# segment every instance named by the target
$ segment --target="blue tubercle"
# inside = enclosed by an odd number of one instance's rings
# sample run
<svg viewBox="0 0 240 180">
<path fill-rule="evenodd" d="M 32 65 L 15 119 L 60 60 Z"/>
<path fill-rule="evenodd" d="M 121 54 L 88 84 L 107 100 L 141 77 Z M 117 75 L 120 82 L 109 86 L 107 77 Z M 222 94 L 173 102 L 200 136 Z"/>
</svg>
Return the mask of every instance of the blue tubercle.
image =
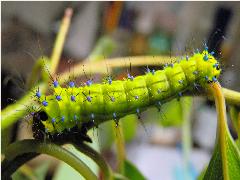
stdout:
<svg viewBox="0 0 240 180">
<path fill-rule="evenodd" d="M 147 72 L 145 73 L 150 73 L 151 71 L 148 67 L 146 68 Z"/>
<path fill-rule="evenodd" d="M 128 79 L 131 79 L 129 80 L 133 81 L 134 77 L 128 73 L 127 75 Z"/>
<path fill-rule="evenodd" d="M 216 77 L 212 77 L 212 80 L 213 82 L 217 82 L 217 78 Z"/>
<path fill-rule="evenodd" d="M 54 80 L 53 84 L 54 88 L 58 87 L 59 84 L 58 81 Z"/>
<path fill-rule="evenodd" d="M 76 101 L 76 97 L 73 95 L 71 95 L 71 101 L 75 102 Z"/>
<path fill-rule="evenodd" d="M 61 101 L 62 99 L 60 95 L 57 95 L 56 98 L 57 101 Z"/>
<path fill-rule="evenodd" d="M 74 121 L 76 121 L 78 119 L 77 115 L 74 115 L 73 119 L 74 117 Z"/>
<path fill-rule="evenodd" d="M 39 90 L 38 90 L 35 95 L 36 95 L 37 98 L 40 98 L 41 96 L 41 94 Z"/>
<path fill-rule="evenodd" d="M 140 109 L 138 108 L 137 107 L 136 111 L 138 118 L 139 120 L 140 118 Z"/>
<path fill-rule="evenodd" d="M 208 60 L 208 55 L 205 54 L 203 58 L 205 62 L 206 61 Z"/>
<path fill-rule="evenodd" d="M 115 112 L 113 114 L 113 118 L 116 119 L 117 119 L 117 116 Z"/>
<path fill-rule="evenodd" d="M 218 67 L 218 63 L 216 63 L 212 66 L 215 68 Z"/>
<path fill-rule="evenodd" d="M 63 115 L 61 118 L 62 123 L 63 122 L 65 121 L 65 117 Z"/>
<path fill-rule="evenodd" d="M 206 43 L 204 43 L 204 48 L 207 52 L 208 51 L 208 47 Z"/>
<path fill-rule="evenodd" d="M 69 87 L 71 87 L 71 88 L 75 86 L 75 83 L 72 81 L 69 82 Z"/>
<path fill-rule="evenodd" d="M 95 117 L 94 113 L 91 113 L 91 118 L 93 121 Z"/>
<path fill-rule="evenodd" d="M 209 80 L 208 76 L 206 76 L 204 77 L 207 82 Z"/>
<path fill-rule="evenodd" d="M 92 80 L 87 80 L 86 83 L 87 86 L 89 86 L 93 84 Z"/>
<path fill-rule="evenodd" d="M 56 121 L 55 117 L 54 119 L 53 117 L 51 121 L 53 122 L 51 123 L 53 123 L 57 122 Z"/>
<path fill-rule="evenodd" d="M 193 74 L 196 75 L 198 74 L 198 71 L 194 71 Z"/>
<path fill-rule="evenodd" d="M 92 100 L 91 96 L 88 96 L 86 97 L 88 102 L 91 102 Z"/>
<path fill-rule="evenodd" d="M 115 97 L 114 96 L 110 96 L 112 97 L 110 98 L 112 102 L 115 102 Z"/>
<path fill-rule="evenodd" d="M 140 114 L 140 109 L 138 107 L 136 110 L 137 115 L 138 114 Z"/>
<path fill-rule="evenodd" d="M 108 80 L 108 82 L 111 86 L 112 82 L 112 79 L 109 75 Z"/>
<path fill-rule="evenodd" d="M 155 70 L 153 68 L 152 72 L 153 76 L 155 74 Z"/>
<path fill-rule="evenodd" d="M 183 80 L 179 80 L 179 82 L 178 80 L 179 84 L 183 84 Z"/>
<path fill-rule="evenodd" d="M 48 102 L 44 100 L 42 103 L 42 105 L 46 107 L 47 105 L 48 107 Z"/>
</svg>

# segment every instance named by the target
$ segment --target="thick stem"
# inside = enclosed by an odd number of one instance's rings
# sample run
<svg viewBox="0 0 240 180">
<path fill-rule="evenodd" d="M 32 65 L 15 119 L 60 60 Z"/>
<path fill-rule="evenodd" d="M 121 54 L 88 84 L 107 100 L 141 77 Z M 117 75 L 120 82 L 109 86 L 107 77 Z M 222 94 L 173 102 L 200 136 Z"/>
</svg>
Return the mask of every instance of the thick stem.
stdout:
<svg viewBox="0 0 240 180">
<path fill-rule="evenodd" d="M 112 170 L 105 160 L 104 160 L 103 156 L 102 156 L 95 150 L 86 144 L 85 143 L 81 143 L 79 144 L 73 144 L 78 150 L 89 157 L 96 162 L 101 169 L 104 175 L 104 179 L 109 180 L 113 179 L 113 174 Z"/>
<path fill-rule="evenodd" d="M 11 175 L 19 168 L 24 164 L 30 160 L 34 158 L 40 154 L 37 153 L 25 153 L 27 154 L 23 154 L 18 156 L 12 160 L 10 161 L 5 158 L 3 161 L 1 166 L 2 170 L 2 179 L 10 179 Z"/>
<path fill-rule="evenodd" d="M 76 156 L 72 153 L 68 151 L 60 146 L 54 144 L 43 142 L 45 143 L 34 140 L 22 140 L 9 145 L 5 153 L 5 161 L 8 162 L 14 162 L 13 160 L 19 156 L 29 153 L 36 153 L 47 154 L 56 158 L 63 161 L 72 167 L 81 174 L 84 178 L 89 179 L 97 179 L 97 176 L 93 173 L 89 167 Z M 7 167 L 6 169 L 4 170 L 9 171 Z"/>
</svg>

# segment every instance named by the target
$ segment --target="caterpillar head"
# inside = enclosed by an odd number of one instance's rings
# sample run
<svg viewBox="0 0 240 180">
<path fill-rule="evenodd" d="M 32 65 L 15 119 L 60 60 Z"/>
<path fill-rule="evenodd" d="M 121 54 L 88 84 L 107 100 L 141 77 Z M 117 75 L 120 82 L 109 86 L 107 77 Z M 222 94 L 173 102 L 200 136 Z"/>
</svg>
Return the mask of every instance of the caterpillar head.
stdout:
<svg viewBox="0 0 240 180">
<path fill-rule="evenodd" d="M 45 131 L 45 127 L 43 123 L 42 122 L 47 120 L 48 119 L 48 115 L 43 111 L 38 111 L 40 112 L 35 112 L 33 115 L 33 124 L 32 129 L 34 138 L 36 139 L 43 140 L 44 138 Z"/>
</svg>

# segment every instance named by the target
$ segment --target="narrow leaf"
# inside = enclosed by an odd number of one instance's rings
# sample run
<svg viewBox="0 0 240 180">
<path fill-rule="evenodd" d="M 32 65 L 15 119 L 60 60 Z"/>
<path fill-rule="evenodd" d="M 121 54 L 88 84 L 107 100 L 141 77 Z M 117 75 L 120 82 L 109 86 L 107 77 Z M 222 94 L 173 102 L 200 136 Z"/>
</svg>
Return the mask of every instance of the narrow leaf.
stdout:
<svg viewBox="0 0 240 180">
<path fill-rule="evenodd" d="M 124 175 L 131 180 L 144 180 L 146 179 L 142 174 L 130 161 L 126 160 L 124 162 Z"/>
</svg>

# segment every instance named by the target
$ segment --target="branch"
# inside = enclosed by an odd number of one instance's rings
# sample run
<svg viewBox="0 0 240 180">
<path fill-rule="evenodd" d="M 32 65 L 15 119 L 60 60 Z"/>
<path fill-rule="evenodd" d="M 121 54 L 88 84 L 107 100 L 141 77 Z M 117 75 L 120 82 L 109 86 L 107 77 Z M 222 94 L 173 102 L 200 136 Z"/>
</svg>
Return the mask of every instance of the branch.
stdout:
<svg viewBox="0 0 240 180">
<path fill-rule="evenodd" d="M 3 164 L 4 176 L 8 176 L 12 173 L 19 167 L 28 160 L 36 156 L 40 153 L 41 154 L 46 154 L 54 157 L 65 162 L 81 174 L 84 178 L 89 179 L 97 179 L 97 177 L 85 163 L 72 153 L 68 151 L 60 146 L 51 143 L 41 142 L 40 142 L 36 140 L 21 140 L 23 141 L 18 141 L 8 146 L 5 153 L 5 158 Z M 15 161 L 17 157 L 21 161 Z M 13 163 L 11 162 L 15 162 L 16 167 L 15 168 Z M 28 155 L 26 157 L 26 154 L 30 154 Z"/>
</svg>

